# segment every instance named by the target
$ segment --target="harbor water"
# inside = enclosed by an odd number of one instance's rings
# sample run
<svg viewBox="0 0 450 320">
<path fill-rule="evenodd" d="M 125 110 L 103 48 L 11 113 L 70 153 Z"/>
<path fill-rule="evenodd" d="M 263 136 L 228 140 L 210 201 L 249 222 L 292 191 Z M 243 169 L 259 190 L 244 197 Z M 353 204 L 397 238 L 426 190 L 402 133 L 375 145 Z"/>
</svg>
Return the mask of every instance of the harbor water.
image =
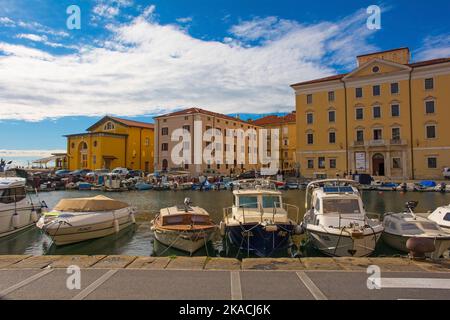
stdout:
<svg viewBox="0 0 450 320">
<path fill-rule="evenodd" d="M 136 226 L 121 231 L 116 235 L 66 246 L 58 247 L 52 244 L 51 239 L 36 228 L 32 228 L 20 233 L 0 239 L 0 254 L 60 255 L 109 255 L 113 254 L 146 256 L 153 255 L 183 255 L 183 253 L 166 247 L 154 240 L 149 224 L 159 209 L 183 203 L 184 198 L 189 197 L 194 205 L 202 207 L 208 211 L 215 223 L 219 224 L 223 216 L 223 208 L 232 206 L 232 193 L 228 191 L 134 191 L 114 193 L 103 193 L 99 191 L 54 191 L 39 194 L 39 199 L 44 200 L 51 209 L 61 198 L 68 198 L 89 197 L 101 194 L 119 200 L 124 201 L 138 208 L 139 213 L 136 217 Z M 416 213 L 432 211 L 437 207 L 450 204 L 450 193 L 424 192 L 387 192 L 365 191 L 362 196 L 368 213 L 382 214 L 386 212 L 398 212 L 403 210 L 405 202 L 414 200 L 419 202 Z M 300 207 L 300 221 L 305 211 L 305 191 L 301 190 L 283 191 L 284 202 Z M 223 256 L 225 252 L 219 234 L 216 239 L 204 249 L 200 250 L 196 255 Z M 379 256 L 393 256 L 402 254 L 391 249 L 380 242 L 375 254 Z M 319 253 L 310 250 L 303 252 L 303 255 L 312 256 L 320 256 Z M 303 237 L 294 237 L 294 242 L 299 248 Z M 32 198 L 37 201 L 36 195 Z"/>
</svg>

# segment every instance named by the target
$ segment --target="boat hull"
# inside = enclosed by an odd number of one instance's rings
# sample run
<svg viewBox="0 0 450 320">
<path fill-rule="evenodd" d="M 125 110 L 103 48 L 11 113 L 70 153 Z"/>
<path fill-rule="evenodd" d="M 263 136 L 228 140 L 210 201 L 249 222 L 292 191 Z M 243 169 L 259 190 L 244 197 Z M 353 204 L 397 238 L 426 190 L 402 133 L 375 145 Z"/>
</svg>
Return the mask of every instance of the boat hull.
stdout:
<svg viewBox="0 0 450 320">
<path fill-rule="evenodd" d="M 36 222 L 33 219 L 33 214 L 34 212 L 38 220 L 40 215 L 39 210 L 32 207 L 28 207 L 17 208 L 16 210 L 12 209 L 6 209 L 0 212 L 0 238 L 8 236 L 17 233 L 34 226 Z M 16 225 L 14 225 L 13 218 L 15 212 L 17 212 L 18 216 Z"/>
<path fill-rule="evenodd" d="M 337 257 L 366 257 L 371 255 L 374 251 L 378 242 L 381 237 L 381 231 L 377 233 L 371 233 L 358 238 L 353 238 L 349 235 L 344 233 L 337 233 L 323 232 L 316 230 L 307 229 L 307 234 L 314 247 L 325 255 Z"/>
<path fill-rule="evenodd" d="M 80 217 L 68 218 L 57 218 L 46 223 L 42 226 L 42 230 L 50 237 L 57 246 L 61 246 L 109 236 L 119 232 L 135 223 L 132 217 L 132 211 L 128 209 L 124 210 L 121 210 L 115 214 L 118 224 L 118 229 L 116 229 L 113 216 L 108 214 L 103 216 L 98 214 L 89 219 L 89 215 L 84 221 L 75 221 Z"/>
<path fill-rule="evenodd" d="M 234 226 L 226 226 L 226 234 L 232 244 L 240 250 L 244 252 L 249 252 L 261 257 L 266 257 L 274 255 L 277 251 L 285 250 L 291 246 L 290 237 L 294 233 L 295 225 L 293 224 L 277 224 L 277 231 L 271 231 L 264 226 L 258 223 L 252 224 L 245 224 Z"/>
<path fill-rule="evenodd" d="M 391 247 L 397 250 L 402 252 L 409 253 L 409 251 L 406 246 L 406 242 L 412 237 L 408 236 L 403 236 L 392 234 L 384 231 L 382 238 L 385 243 Z M 433 240 L 436 250 L 432 253 L 428 254 L 428 256 L 434 259 L 437 259 L 442 256 L 444 252 L 450 248 L 450 236 L 441 239 L 427 238 Z M 428 237 L 418 237 L 421 238 L 426 238 Z"/>
<path fill-rule="evenodd" d="M 165 245 L 188 253 L 192 255 L 194 253 L 206 245 L 207 242 L 211 240 L 215 231 L 215 227 L 208 230 L 196 231 L 186 231 L 182 233 L 158 228 L 154 228 L 155 239 Z"/>
</svg>

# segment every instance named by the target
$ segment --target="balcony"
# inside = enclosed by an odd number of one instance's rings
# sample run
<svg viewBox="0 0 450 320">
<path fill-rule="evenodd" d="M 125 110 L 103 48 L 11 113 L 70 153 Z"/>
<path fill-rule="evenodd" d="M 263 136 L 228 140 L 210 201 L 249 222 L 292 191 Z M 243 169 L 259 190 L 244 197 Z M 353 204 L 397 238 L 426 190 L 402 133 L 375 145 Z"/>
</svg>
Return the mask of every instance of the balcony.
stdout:
<svg viewBox="0 0 450 320">
<path fill-rule="evenodd" d="M 378 140 L 369 140 L 368 142 L 368 146 L 371 147 L 386 146 L 386 140 L 380 139 L 376 139 Z"/>
<path fill-rule="evenodd" d="M 407 145 L 407 141 L 402 139 L 391 139 L 390 141 L 390 145 L 395 146 L 402 146 Z"/>
</svg>

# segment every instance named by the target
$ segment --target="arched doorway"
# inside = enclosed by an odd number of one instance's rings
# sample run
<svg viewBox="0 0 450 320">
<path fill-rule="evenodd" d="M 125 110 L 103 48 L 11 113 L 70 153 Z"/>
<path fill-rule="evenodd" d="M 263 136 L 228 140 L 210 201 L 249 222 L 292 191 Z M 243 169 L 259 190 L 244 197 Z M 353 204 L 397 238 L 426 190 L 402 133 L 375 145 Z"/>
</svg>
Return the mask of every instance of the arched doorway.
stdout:
<svg viewBox="0 0 450 320">
<path fill-rule="evenodd" d="M 86 169 L 88 166 L 88 146 L 86 142 L 81 142 L 78 149 L 79 151 L 80 169 Z"/>
<path fill-rule="evenodd" d="M 372 161 L 373 175 L 376 176 L 385 176 L 385 159 L 383 155 L 379 153 L 378 153 L 373 156 Z"/>
<path fill-rule="evenodd" d="M 166 171 L 168 167 L 168 163 L 167 159 L 164 159 L 162 162 L 162 170 L 165 171 Z"/>
</svg>

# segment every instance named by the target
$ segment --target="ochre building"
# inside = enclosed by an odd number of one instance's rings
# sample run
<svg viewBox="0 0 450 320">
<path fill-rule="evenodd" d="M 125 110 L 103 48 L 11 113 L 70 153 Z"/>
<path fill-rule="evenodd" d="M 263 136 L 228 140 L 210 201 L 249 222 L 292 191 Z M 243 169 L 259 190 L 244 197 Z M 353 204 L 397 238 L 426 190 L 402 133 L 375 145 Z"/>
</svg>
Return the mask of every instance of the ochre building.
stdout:
<svg viewBox="0 0 450 320">
<path fill-rule="evenodd" d="M 67 141 L 68 166 L 70 170 L 83 169 L 113 169 L 117 167 L 124 167 L 135 170 L 142 170 L 146 172 L 153 172 L 154 152 L 154 124 L 128 120 L 115 117 L 106 116 L 90 127 L 85 133 L 66 135 Z"/>
<path fill-rule="evenodd" d="M 303 176 L 310 177 L 319 174 L 325 174 L 331 177 L 340 174 L 355 172 L 393 179 L 441 179 L 443 168 L 450 166 L 450 82 L 450 58 L 444 58 L 412 63 L 410 61 L 410 52 L 408 48 L 401 48 L 357 57 L 358 65 L 352 72 L 291 85 L 296 94 L 297 140 L 296 154 Z"/>
</svg>

